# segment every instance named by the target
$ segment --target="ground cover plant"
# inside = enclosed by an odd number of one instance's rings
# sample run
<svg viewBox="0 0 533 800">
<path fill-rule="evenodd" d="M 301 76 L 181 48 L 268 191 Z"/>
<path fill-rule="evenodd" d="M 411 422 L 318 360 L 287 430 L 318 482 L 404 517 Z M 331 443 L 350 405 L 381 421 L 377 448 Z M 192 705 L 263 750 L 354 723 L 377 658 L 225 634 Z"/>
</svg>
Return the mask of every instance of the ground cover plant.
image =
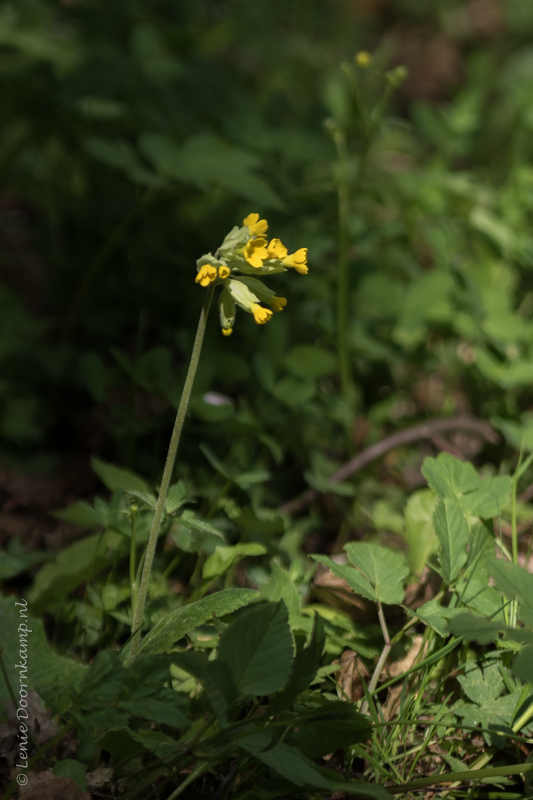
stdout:
<svg viewBox="0 0 533 800">
<path fill-rule="evenodd" d="M 19 0 L 0 9 L 0 583 L 0 779 L 3 797 L 290 798 L 390 797 L 513 798 L 533 796 L 532 419 L 531 48 L 533 13 L 519 0 L 302 2 L 155 3 Z"/>
</svg>

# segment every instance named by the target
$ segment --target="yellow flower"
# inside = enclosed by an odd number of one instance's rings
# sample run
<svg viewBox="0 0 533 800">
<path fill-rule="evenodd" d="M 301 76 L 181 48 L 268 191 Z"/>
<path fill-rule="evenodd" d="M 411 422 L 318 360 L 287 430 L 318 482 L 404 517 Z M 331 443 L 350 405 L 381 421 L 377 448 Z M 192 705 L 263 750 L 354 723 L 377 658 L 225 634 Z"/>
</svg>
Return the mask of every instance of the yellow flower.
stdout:
<svg viewBox="0 0 533 800">
<path fill-rule="evenodd" d="M 251 235 L 258 236 L 262 235 L 267 232 L 268 227 L 268 223 L 265 219 L 261 220 L 259 218 L 259 214 L 255 213 L 250 213 L 243 221 L 243 225 L 248 227 Z"/>
<path fill-rule="evenodd" d="M 222 328 L 222 334 L 227 337 L 228 336 L 230 336 L 233 332 L 233 328 Z"/>
<path fill-rule="evenodd" d="M 264 324 L 272 318 L 273 312 L 269 309 L 267 309 L 256 303 L 251 303 L 250 310 L 254 317 L 256 324 Z"/>
<path fill-rule="evenodd" d="M 355 59 L 356 63 L 360 67 L 365 68 L 369 66 L 371 61 L 371 55 L 366 51 L 359 51 L 356 55 Z"/>
<path fill-rule="evenodd" d="M 294 253 L 286 257 L 283 262 L 286 267 L 291 267 L 301 274 L 308 274 L 308 267 L 306 262 L 307 256 L 307 248 L 301 248 Z"/>
<path fill-rule="evenodd" d="M 282 243 L 280 239 L 273 239 L 269 244 L 267 249 L 268 251 L 269 258 L 278 259 L 282 259 L 286 257 L 288 252 L 286 247 Z"/>
<path fill-rule="evenodd" d="M 268 258 L 268 251 L 265 246 L 266 244 L 266 240 L 261 238 L 251 239 L 246 245 L 243 252 L 246 261 L 256 268 L 261 268 L 263 265 L 263 261 Z"/>
<path fill-rule="evenodd" d="M 286 298 L 280 297 L 273 297 L 268 301 L 271 305 L 274 311 L 278 312 L 282 310 L 286 306 L 287 302 Z"/>
<path fill-rule="evenodd" d="M 222 279 L 223 279 L 227 278 L 230 274 L 230 269 L 225 265 L 221 265 L 218 270 L 218 276 Z"/>
<path fill-rule="evenodd" d="M 203 287 L 207 287 L 211 283 L 216 280 L 217 276 L 217 269 L 213 266 L 209 264 L 204 264 L 200 269 L 194 281 L 198 283 Z"/>
</svg>

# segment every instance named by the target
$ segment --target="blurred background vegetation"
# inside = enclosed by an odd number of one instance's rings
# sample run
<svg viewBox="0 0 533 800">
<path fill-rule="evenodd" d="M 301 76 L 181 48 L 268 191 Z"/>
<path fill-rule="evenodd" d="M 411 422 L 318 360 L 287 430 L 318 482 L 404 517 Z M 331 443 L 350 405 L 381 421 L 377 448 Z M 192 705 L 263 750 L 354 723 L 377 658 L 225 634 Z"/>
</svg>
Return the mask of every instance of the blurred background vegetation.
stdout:
<svg viewBox="0 0 533 800">
<path fill-rule="evenodd" d="M 241 313 L 232 339 L 223 338 L 214 317 L 210 323 L 177 473 L 206 498 L 208 512 L 234 516 L 244 492 L 255 509 L 277 506 L 310 485 L 333 490 L 327 478 L 358 450 L 418 421 L 469 413 L 490 421 L 505 435 L 504 443 L 483 451 L 488 471 L 502 469 L 520 442 L 533 449 L 533 233 L 533 6 L 520 0 L 296 0 L 197 0 L 185 3 L 168 0 L 16 0 L 0 7 L 0 456 L 4 489 L 14 474 L 62 475 L 63 490 L 45 490 L 47 507 L 94 491 L 90 454 L 135 470 L 157 484 L 204 294 L 194 282 L 196 258 L 217 248 L 226 232 L 251 212 L 259 212 L 290 250 L 309 247 L 309 276 L 275 277 L 275 292 L 288 298 L 287 308 L 263 328 Z M 353 484 L 344 483 L 322 501 L 327 528 L 338 531 L 338 503 L 349 527 L 397 530 L 405 497 L 424 482 L 417 467 L 434 445 L 399 448 L 361 479 L 355 501 Z M 345 260 L 349 286 L 342 295 L 347 317 L 340 347 L 349 363 L 346 382 L 339 381 L 338 300 L 339 261 Z M 483 444 L 463 434 L 449 443 L 451 451 L 474 460 Z M 214 456 L 244 480 L 213 481 Z M 370 63 L 353 58 L 360 50 L 371 53 Z"/>
</svg>

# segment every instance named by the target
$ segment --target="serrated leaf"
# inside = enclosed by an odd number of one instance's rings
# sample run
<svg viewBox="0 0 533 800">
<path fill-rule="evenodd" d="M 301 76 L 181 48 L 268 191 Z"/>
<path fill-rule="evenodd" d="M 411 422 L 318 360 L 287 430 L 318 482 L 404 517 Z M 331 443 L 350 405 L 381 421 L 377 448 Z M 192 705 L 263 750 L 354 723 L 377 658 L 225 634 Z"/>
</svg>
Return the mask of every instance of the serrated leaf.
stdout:
<svg viewBox="0 0 533 800">
<path fill-rule="evenodd" d="M 174 643 L 198 626 L 205 623 L 215 614 L 220 617 L 252 602 L 258 597 L 258 592 L 247 589 L 228 589 L 216 593 L 172 612 L 158 623 L 145 637 L 142 641 L 138 651 L 138 655 L 162 653 L 169 650 Z"/>
<path fill-rule="evenodd" d="M 27 678 L 29 687 L 36 689 L 55 711 L 61 713 L 71 706 L 70 693 L 77 689 L 87 671 L 88 667 L 57 653 L 47 642 L 42 622 L 31 617 L 23 601 L 16 601 L 14 597 L 4 598 L 0 597 L 0 640 L 3 650 L 3 659 L 11 686 L 17 686 L 22 676 L 15 665 L 21 663 L 21 658 L 27 658 Z M 10 694 L 0 671 L 0 704 L 10 699 Z M 27 652 L 21 651 L 23 645 L 27 645 Z"/>
<path fill-rule="evenodd" d="M 202 571 L 202 577 L 205 579 L 213 578 L 224 574 L 236 563 L 246 556 L 257 556 L 265 554 L 267 550 L 263 545 L 256 543 L 242 543 L 232 546 L 217 546 L 214 553 L 209 556 L 204 564 Z"/>
<path fill-rule="evenodd" d="M 302 598 L 287 571 L 275 562 L 271 562 L 271 575 L 268 581 L 261 586 L 260 591 L 260 595 L 263 599 L 275 602 L 283 600 L 289 611 L 289 618 L 293 620 L 297 619 L 301 612 Z"/>
<path fill-rule="evenodd" d="M 264 602 L 252 606 L 239 615 L 221 636 L 218 652 L 218 661 L 227 663 L 240 696 L 262 696 L 281 690 L 289 678 L 293 652 L 293 644 L 288 621 L 288 610 L 282 602 L 276 603 Z"/>
<path fill-rule="evenodd" d="M 288 683 L 281 693 L 272 699 L 270 708 L 274 714 L 286 708 L 294 701 L 299 694 L 307 689 L 317 674 L 326 640 L 324 621 L 315 613 L 315 617 L 309 643 L 306 647 L 296 653 L 292 665 L 290 677 Z"/>
<path fill-rule="evenodd" d="M 149 488 L 146 482 L 141 478 L 130 471 L 102 461 L 95 457 L 91 458 L 91 465 L 93 470 L 98 476 L 104 485 L 111 491 L 136 491 L 149 493 Z"/>
<path fill-rule="evenodd" d="M 353 591 L 366 599 L 373 601 L 377 601 L 377 597 L 371 583 L 359 572 L 352 567 L 338 564 L 328 557 L 314 554 L 310 557 L 329 568 L 334 575 L 345 580 Z"/>
<path fill-rule="evenodd" d="M 144 505 L 154 510 L 155 510 L 157 503 L 157 497 L 153 494 L 145 491 L 127 490 L 126 494 L 136 498 L 138 500 Z"/>
<path fill-rule="evenodd" d="M 185 503 L 188 501 L 185 484 L 181 481 L 178 482 L 169 487 L 165 503 L 166 510 L 168 514 L 172 514 Z"/>
<path fill-rule="evenodd" d="M 171 655 L 173 663 L 191 675 L 202 684 L 209 702 L 221 725 L 226 726 L 228 719 L 228 712 L 237 697 L 237 689 L 228 665 L 218 659 L 209 662 L 208 656 L 205 652 L 195 651 L 187 651 Z"/>
<path fill-rule="evenodd" d="M 455 499 L 466 492 L 471 492 L 479 486 L 480 479 L 471 463 L 461 461 L 447 453 L 441 452 L 437 458 L 426 458 L 422 464 L 421 471 L 433 491 L 441 498 Z"/>
<path fill-rule="evenodd" d="M 498 476 L 481 480 L 479 486 L 474 490 L 464 494 L 459 500 L 459 504 L 465 515 L 470 516 L 476 516 L 487 519 L 497 516 L 501 513 L 508 503 L 510 499 L 512 484 L 510 476 Z"/>
<path fill-rule="evenodd" d="M 205 535 L 214 536 L 225 541 L 222 533 L 213 526 L 201 520 L 196 519 L 190 514 L 183 514 L 177 521 L 191 532 L 197 532 Z"/>
<path fill-rule="evenodd" d="M 337 701 L 299 715 L 298 722 L 299 730 L 290 737 L 290 743 L 296 745 L 308 758 L 317 758 L 346 747 L 366 741 L 371 734 L 372 728 L 369 718 L 364 716 L 358 712 L 353 704 Z"/>
<path fill-rule="evenodd" d="M 360 542 L 352 542 L 343 547 L 351 563 L 358 568 L 371 584 L 376 598 L 380 602 L 387 604 L 397 604 L 402 602 L 404 596 L 403 581 L 407 576 L 409 571 L 404 554 L 395 552 L 389 549 L 377 545 Z"/>
<path fill-rule="evenodd" d="M 456 579 L 467 560 L 468 527 L 465 519 L 461 511 L 451 499 L 441 499 L 437 503 L 433 517 L 435 531 L 441 543 L 441 549 L 439 555 L 439 560 L 442 570 L 442 576 L 445 583 L 449 585 Z"/>
<path fill-rule="evenodd" d="M 495 661 L 490 663 L 482 669 L 474 662 L 467 662 L 465 669 L 465 674 L 458 677 L 458 680 L 469 699 L 481 706 L 488 701 L 493 700 L 500 696 L 505 686 L 505 684 L 501 676 L 498 664 Z"/>
<path fill-rule="evenodd" d="M 533 574 L 529 573 L 525 568 L 514 564 L 493 559 L 488 565 L 490 573 L 495 581 L 496 588 L 500 591 L 508 598 L 518 598 L 519 602 L 519 619 L 530 628 L 533 628 Z"/>
</svg>

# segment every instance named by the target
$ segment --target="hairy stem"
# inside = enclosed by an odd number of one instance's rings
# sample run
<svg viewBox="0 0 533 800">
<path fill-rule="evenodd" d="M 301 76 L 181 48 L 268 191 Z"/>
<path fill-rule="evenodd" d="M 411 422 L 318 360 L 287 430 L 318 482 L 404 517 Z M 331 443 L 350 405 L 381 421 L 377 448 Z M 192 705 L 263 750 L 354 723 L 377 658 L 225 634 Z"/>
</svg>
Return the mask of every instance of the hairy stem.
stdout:
<svg viewBox="0 0 533 800">
<path fill-rule="evenodd" d="M 149 539 L 144 562 L 132 628 L 133 634 L 130 659 L 134 657 L 139 646 L 147 594 L 154 556 L 164 511 L 166 498 L 172 475 L 182 430 L 199 361 L 209 311 L 214 291 L 214 285 L 210 285 L 208 289 L 200 317 L 189 366 L 171 438 Z"/>
</svg>

